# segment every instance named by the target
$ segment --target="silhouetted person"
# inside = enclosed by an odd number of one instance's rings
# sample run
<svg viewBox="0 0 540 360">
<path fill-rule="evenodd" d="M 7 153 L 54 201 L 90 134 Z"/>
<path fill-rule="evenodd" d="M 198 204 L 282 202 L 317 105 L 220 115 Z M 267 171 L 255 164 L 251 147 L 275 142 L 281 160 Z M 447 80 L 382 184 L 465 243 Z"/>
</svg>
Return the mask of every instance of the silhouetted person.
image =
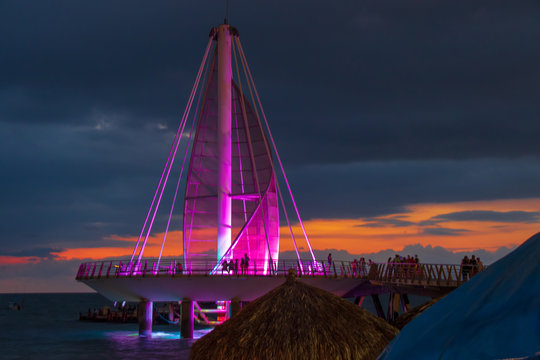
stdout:
<svg viewBox="0 0 540 360">
<path fill-rule="evenodd" d="M 470 262 L 468 256 L 465 256 L 462 260 L 461 264 L 462 274 L 462 280 L 465 281 L 469 280 L 470 276 Z"/>
<path fill-rule="evenodd" d="M 222 267 L 222 276 L 225 271 L 228 273 L 229 273 L 229 264 L 227 260 L 225 260 L 224 262 L 223 260 Z"/>
<path fill-rule="evenodd" d="M 479 257 L 477 257 L 477 264 L 478 270 L 479 272 L 483 270 L 484 270 L 484 265 L 482 261 L 481 261 Z"/>
<path fill-rule="evenodd" d="M 470 264 L 471 272 L 471 276 L 474 276 L 478 271 L 477 261 L 475 255 L 472 255 L 470 262 L 471 266 Z"/>
<path fill-rule="evenodd" d="M 249 267 L 249 263 L 250 259 L 247 253 L 245 253 L 244 256 L 244 261 L 245 273 L 248 274 Z"/>
<path fill-rule="evenodd" d="M 177 273 L 182 274 L 183 274 L 183 267 L 182 263 L 177 263 Z"/>
</svg>

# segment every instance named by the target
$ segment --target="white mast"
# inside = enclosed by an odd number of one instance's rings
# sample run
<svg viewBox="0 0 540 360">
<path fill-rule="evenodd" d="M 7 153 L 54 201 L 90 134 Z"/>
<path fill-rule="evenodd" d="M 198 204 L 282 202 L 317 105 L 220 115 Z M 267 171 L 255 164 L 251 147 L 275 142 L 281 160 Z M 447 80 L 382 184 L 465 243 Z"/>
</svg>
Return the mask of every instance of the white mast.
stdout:
<svg viewBox="0 0 540 360">
<path fill-rule="evenodd" d="M 231 194 L 232 172 L 231 162 L 232 156 L 231 124 L 232 120 L 231 109 L 232 102 L 231 95 L 232 77 L 231 54 L 231 38 L 229 25 L 225 24 L 219 26 L 217 35 L 218 39 L 218 71 L 217 75 L 218 87 L 218 132 L 217 136 L 218 148 L 218 168 L 217 221 L 218 225 L 217 230 L 217 257 L 219 261 L 225 254 L 231 245 L 232 215 L 232 203 Z M 228 257 L 232 258 L 231 252 Z"/>
</svg>

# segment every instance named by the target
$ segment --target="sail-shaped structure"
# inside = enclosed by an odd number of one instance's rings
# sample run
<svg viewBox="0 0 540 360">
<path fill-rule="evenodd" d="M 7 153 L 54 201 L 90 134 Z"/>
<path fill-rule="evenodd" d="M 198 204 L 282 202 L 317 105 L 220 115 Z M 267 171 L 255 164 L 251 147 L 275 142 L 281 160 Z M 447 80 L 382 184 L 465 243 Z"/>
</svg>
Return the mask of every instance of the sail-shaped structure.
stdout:
<svg viewBox="0 0 540 360">
<path fill-rule="evenodd" d="M 447 276 L 448 287 L 456 286 L 450 275 L 456 271 L 441 275 L 430 284 L 429 276 L 412 276 L 412 280 L 399 277 L 397 284 L 378 276 L 377 269 L 383 269 L 388 264 L 373 264 L 369 272 L 355 263 L 335 260 L 322 261 L 315 258 L 264 112 L 236 30 L 225 23 L 213 28 L 189 98 L 139 236 L 130 259 L 113 259 L 87 262 L 80 265 L 76 278 L 111 300 L 138 302 L 139 335 L 152 336 L 154 302 L 181 303 L 180 330 L 182 337 L 192 338 L 196 309 L 198 320 L 205 324 L 219 324 L 239 311 L 242 302 L 254 300 L 280 285 L 287 274 L 295 272 L 301 277 L 297 280 L 344 297 L 373 295 L 381 314 L 383 309 L 376 295 L 391 291 L 391 298 L 396 299 L 397 286 L 403 284 L 405 291 L 411 291 L 414 281 L 420 294 L 441 291 L 441 276 Z M 280 219 L 287 224 L 297 259 L 278 259 L 280 248 L 285 236 L 280 239 Z M 295 220 L 303 235 L 296 237 L 286 208 L 294 208 Z M 163 199 L 170 200 L 168 216 L 156 217 Z M 165 191 L 170 178 L 178 170 L 178 177 L 170 197 Z M 297 242 L 303 237 L 302 243 L 310 252 L 302 259 Z M 166 225 L 164 231 L 151 231 L 156 220 Z M 214 302 L 214 308 L 202 309 L 198 303 Z M 172 251 L 163 252 L 169 235 Z M 215 320 L 209 320 L 206 314 L 215 314 Z M 174 216 L 175 206 L 182 216 Z"/>
<path fill-rule="evenodd" d="M 194 306 L 201 302 L 216 302 L 216 309 L 206 309 L 217 316 L 218 324 L 227 318 L 229 304 L 252 300 L 274 288 L 281 282 L 280 278 L 291 269 L 312 277 L 308 280 L 341 296 L 357 285 L 357 279 L 349 278 L 335 281 L 337 274 L 344 271 L 345 265 L 336 266 L 316 260 L 314 255 L 278 153 L 236 29 L 227 24 L 211 29 L 209 40 L 191 92 L 163 170 L 130 259 L 122 259 L 81 264 L 76 277 L 113 301 L 139 301 L 139 334 L 151 337 L 152 303 L 157 301 L 182 302 L 182 337 L 193 337 Z M 279 259 L 280 243 L 280 219 L 287 224 L 297 259 Z M 294 209 L 295 219 L 304 236 L 296 236 L 286 208 Z M 301 259 L 298 243 L 300 238 L 309 251 L 309 259 Z M 171 204 L 167 217 L 157 211 L 163 209 L 162 200 Z M 177 173 L 176 188 L 165 187 Z M 197 308 L 201 319 L 210 324 L 203 309 Z M 165 223 L 165 229 L 152 230 L 155 224 Z"/>
<path fill-rule="evenodd" d="M 234 80 L 230 82 L 231 104 L 231 119 L 225 131 L 230 135 L 230 148 L 228 152 L 224 149 L 223 142 L 219 142 L 218 85 L 218 48 L 216 48 L 211 63 L 191 152 L 184 203 L 183 238 L 185 263 L 188 267 L 192 261 L 216 251 L 218 262 L 228 261 L 247 256 L 251 259 L 263 260 L 260 269 L 264 272 L 268 271 L 268 265 L 278 260 L 279 244 L 279 216 L 275 175 L 272 168 L 272 155 L 267 150 L 265 134 L 258 121 L 251 105 Z M 230 211 L 230 241 L 219 242 L 219 211 L 223 209 L 223 202 L 220 203 L 218 197 L 223 178 L 221 167 L 230 166 L 230 175 L 226 181 L 229 186 L 230 207 L 224 211 Z M 223 152 L 230 153 L 230 159 L 222 160 Z"/>
<path fill-rule="evenodd" d="M 307 245 L 311 253 L 311 261 L 315 260 L 271 134 L 236 29 L 224 23 L 211 31 L 208 45 L 164 170 L 130 261 L 130 271 L 140 272 L 145 248 L 181 141 L 187 139 L 184 156 L 157 265 L 153 266 L 153 271 L 158 271 L 177 196 L 181 198 L 182 190 L 179 184 L 185 184 L 183 191 L 182 240 L 183 268 L 191 269 L 198 264 L 214 259 L 213 272 L 234 263 L 236 267 L 241 266 L 244 274 L 269 274 L 277 267 L 280 241 L 280 206 L 290 230 L 299 263 L 300 256 L 278 181 L 275 160 L 279 165 Z M 191 121 L 191 130 L 185 125 Z"/>
</svg>

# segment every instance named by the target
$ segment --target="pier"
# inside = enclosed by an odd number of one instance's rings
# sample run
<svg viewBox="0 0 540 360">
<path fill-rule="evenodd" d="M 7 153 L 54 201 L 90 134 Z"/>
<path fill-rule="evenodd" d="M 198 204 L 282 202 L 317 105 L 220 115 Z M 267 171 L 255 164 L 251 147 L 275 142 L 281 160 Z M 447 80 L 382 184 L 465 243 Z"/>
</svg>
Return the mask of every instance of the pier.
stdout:
<svg viewBox="0 0 540 360">
<path fill-rule="evenodd" d="M 222 300 L 232 309 L 226 314 L 225 319 L 239 311 L 240 304 L 254 300 L 283 283 L 290 269 L 296 270 L 298 281 L 320 288 L 341 297 L 354 298 L 356 304 L 361 305 L 366 297 L 371 297 L 379 316 L 390 321 L 394 319 L 396 313 L 410 310 L 408 295 L 417 295 L 437 297 L 447 294 L 465 282 L 462 266 L 447 264 L 372 263 L 358 266 L 352 262 L 335 260 L 330 264 L 325 261 L 314 261 L 280 260 L 267 266 L 275 270 L 269 273 L 258 270 L 264 268 L 263 260 L 253 260 L 249 268 L 226 270 L 216 267 L 217 261 L 194 261 L 180 271 L 178 264 L 183 263 L 183 259 L 146 259 L 144 265 L 136 269 L 134 265 L 122 260 L 95 261 L 81 264 L 76 279 L 86 284 L 111 300 L 135 302 L 146 309 L 150 300 L 154 302 L 182 302 L 181 324 L 182 334 L 192 337 L 195 308 L 199 314 L 205 312 L 198 303 Z M 148 321 L 139 322 L 141 335 L 151 332 L 151 311 L 150 317 L 144 316 Z M 382 307 L 381 296 L 389 296 L 388 307 L 386 311 Z"/>
<path fill-rule="evenodd" d="M 368 264 L 345 261 L 316 259 L 280 157 L 240 41 L 237 29 L 225 23 L 211 29 L 207 45 L 187 104 L 130 259 L 87 262 L 80 265 L 76 278 L 112 301 L 135 302 L 139 304 L 139 335 L 150 337 L 154 302 L 179 302 L 181 310 L 181 333 L 183 337 L 192 338 L 195 313 L 210 324 L 206 315 L 215 312 L 218 324 L 240 311 L 242 304 L 253 300 L 282 284 L 291 269 L 297 274 L 298 280 L 342 297 L 353 298 L 359 306 L 368 295 L 373 299 L 379 316 L 391 321 L 400 308 L 409 309 L 408 294 L 415 294 L 435 297 L 443 295 L 458 287 L 465 280 L 460 266 L 435 264 L 372 263 Z M 179 173 L 166 220 L 159 256 L 151 259 L 145 252 L 172 170 L 176 160 Z M 280 259 L 280 223 L 287 225 L 297 259 Z M 168 254 L 179 254 L 180 258 L 163 257 L 169 229 L 182 229 L 181 243 L 175 240 Z M 388 310 L 385 315 L 379 298 L 385 293 L 390 297 Z M 174 216 L 176 199 L 183 199 L 182 210 Z M 213 302 L 213 308 L 202 309 L 201 302 Z M 309 250 L 305 260 L 299 252 L 302 248 Z M 302 229 L 296 235 L 292 225 Z M 177 153 L 180 148 L 184 150 L 183 156 Z"/>
</svg>

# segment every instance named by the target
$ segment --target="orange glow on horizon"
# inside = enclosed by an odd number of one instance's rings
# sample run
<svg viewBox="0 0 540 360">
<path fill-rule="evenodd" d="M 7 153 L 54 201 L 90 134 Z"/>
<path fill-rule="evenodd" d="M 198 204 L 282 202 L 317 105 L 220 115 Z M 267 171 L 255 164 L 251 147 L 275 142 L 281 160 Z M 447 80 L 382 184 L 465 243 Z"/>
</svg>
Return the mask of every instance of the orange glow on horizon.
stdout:
<svg viewBox="0 0 540 360">
<path fill-rule="evenodd" d="M 517 200 L 504 200 L 431 204 L 414 204 L 407 207 L 405 212 L 368 219 L 363 218 L 353 219 L 312 219 L 304 223 L 313 248 L 318 250 L 331 249 L 346 250 L 352 254 L 367 254 L 389 249 L 399 251 L 408 245 L 419 244 L 423 246 L 440 246 L 452 251 L 471 251 L 479 249 L 494 251 L 501 247 L 512 247 L 521 243 L 540 230 L 540 222 L 514 221 L 485 221 L 474 220 L 464 221 L 448 220 L 444 215 L 458 212 L 471 211 L 504 212 L 515 211 L 536 213 L 540 211 L 540 199 L 519 199 Z M 95 248 L 72 248 L 54 254 L 61 260 L 115 258 L 130 256 L 139 237 L 111 235 L 104 240 L 116 241 L 114 246 Z M 176 257 L 182 255 L 182 231 L 170 231 L 167 236 L 167 243 L 163 251 L 163 257 Z M 158 257 L 164 233 L 157 233 L 149 237 L 145 250 L 144 257 Z M 295 251 L 288 227 L 284 226 L 280 230 L 280 251 Z M 295 224 L 293 231 L 300 251 L 308 251 L 300 226 Z M 0 263 L 32 261 L 26 258 L 0 257 Z M 126 246 L 118 245 L 118 241 L 124 241 Z"/>
<path fill-rule="evenodd" d="M 40 261 L 41 260 L 39 257 L 27 256 L 22 257 L 12 256 L 0 256 L 0 265 L 13 265 L 22 264 L 35 263 Z"/>
<path fill-rule="evenodd" d="M 125 246 L 121 247 L 117 246 L 113 247 L 85 248 L 78 248 L 66 249 L 60 252 L 54 254 L 63 260 L 84 259 L 120 258 L 132 255 L 135 244 L 137 243 L 138 237 L 132 236 L 120 236 L 114 234 L 104 239 L 108 240 L 125 241 Z M 182 255 L 182 242 L 177 239 L 182 239 L 182 231 L 168 231 L 166 245 L 163 250 L 162 257 L 176 257 Z M 151 234 L 148 238 L 144 253 L 144 257 L 158 257 L 160 252 L 164 233 Z M 171 244 L 172 242 L 176 248 Z M 144 240 L 143 237 L 141 244 Z"/>
<path fill-rule="evenodd" d="M 481 211 L 504 212 L 515 211 L 536 212 L 540 211 L 540 199 L 521 199 L 517 200 L 504 200 L 434 204 L 415 204 L 407 207 L 407 212 L 382 216 L 368 221 L 364 219 L 315 219 L 304 222 L 313 249 L 343 249 L 353 254 L 371 253 L 389 249 L 400 250 L 408 245 L 419 244 L 423 246 L 440 246 L 452 251 L 465 251 L 481 249 L 494 251 L 501 247 L 511 247 L 520 244 L 536 233 L 540 231 L 540 223 L 484 221 L 441 221 L 432 225 L 421 224 L 433 219 L 437 216 L 466 211 Z M 288 229 L 281 228 L 281 251 L 294 250 Z M 296 238 L 303 239 L 300 227 L 296 225 L 293 229 Z M 442 230 L 453 235 L 436 234 Z M 307 246 L 301 240 L 303 248 L 307 251 Z M 401 226 L 390 225 L 394 222 Z"/>
</svg>

